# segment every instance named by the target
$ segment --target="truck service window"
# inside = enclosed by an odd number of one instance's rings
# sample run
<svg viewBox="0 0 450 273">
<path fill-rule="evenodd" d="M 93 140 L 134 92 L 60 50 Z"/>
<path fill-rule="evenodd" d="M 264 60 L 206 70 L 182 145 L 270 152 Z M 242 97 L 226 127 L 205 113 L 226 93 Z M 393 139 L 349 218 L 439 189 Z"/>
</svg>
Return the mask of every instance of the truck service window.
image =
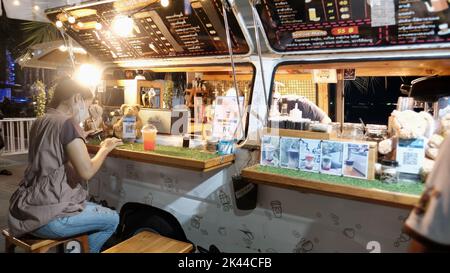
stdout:
<svg viewBox="0 0 450 273">
<path fill-rule="evenodd" d="M 205 139 L 210 137 L 242 139 L 245 135 L 248 122 L 247 107 L 251 99 L 253 86 L 254 68 L 251 64 L 238 64 L 236 68 L 236 91 L 233 79 L 231 66 L 227 65 L 167 68 L 140 69 L 134 70 L 129 69 L 120 71 L 112 70 L 107 72 L 106 89 L 107 93 L 102 94 L 104 102 L 115 101 L 117 89 L 113 86 L 124 86 L 123 93 L 123 103 L 140 105 L 140 114 L 144 122 L 149 122 L 156 126 L 159 134 L 188 134 Z M 110 111 L 117 110 L 119 105 L 106 105 Z M 239 98 L 239 108 L 236 97 L 238 92 Z"/>
</svg>

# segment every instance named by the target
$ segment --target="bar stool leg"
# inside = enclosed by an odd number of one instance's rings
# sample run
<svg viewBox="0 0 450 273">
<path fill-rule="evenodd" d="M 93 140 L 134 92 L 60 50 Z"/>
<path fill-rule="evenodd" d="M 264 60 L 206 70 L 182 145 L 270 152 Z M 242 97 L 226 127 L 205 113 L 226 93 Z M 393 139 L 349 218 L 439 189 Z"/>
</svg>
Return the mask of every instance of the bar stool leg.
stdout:
<svg viewBox="0 0 450 273">
<path fill-rule="evenodd" d="M 83 235 L 79 237 L 79 241 L 81 245 L 81 249 L 82 253 L 89 253 L 90 251 L 89 246 L 88 235 Z"/>
<path fill-rule="evenodd" d="M 5 253 L 15 253 L 15 245 L 13 243 L 12 244 L 8 238 L 5 238 Z"/>
<path fill-rule="evenodd" d="M 63 244 L 59 244 L 57 247 L 57 252 L 60 253 L 65 253 L 66 245 L 66 243 L 61 243 Z"/>
</svg>

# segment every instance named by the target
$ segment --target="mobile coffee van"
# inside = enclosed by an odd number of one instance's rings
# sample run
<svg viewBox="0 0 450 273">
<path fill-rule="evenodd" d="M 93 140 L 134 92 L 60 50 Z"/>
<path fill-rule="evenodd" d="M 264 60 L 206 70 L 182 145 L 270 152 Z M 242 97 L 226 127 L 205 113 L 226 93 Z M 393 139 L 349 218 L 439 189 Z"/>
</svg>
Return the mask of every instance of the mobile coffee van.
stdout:
<svg viewBox="0 0 450 273">
<path fill-rule="evenodd" d="M 404 252 L 411 238 L 402 232 L 403 223 L 418 200 L 423 189 L 423 183 L 386 184 L 376 179 L 377 142 L 366 138 L 357 125 L 348 125 L 349 135 L 345 135 L 346 82 L 359 78 L 382 77 L 418 77 L 449 74 L 449 21 L 447 1 L 403 1 L 362 1 L 235 0 L 187 1 L 121 0 L 85 2 L 79 5 L 51 8 L 46 11 L 47 16 L 66 37 L 74 40 L 92 56 L 92 61 L 103 70 L 101 84 L 96 88 L 99 102 L 107 114 L 118 110 L 122 104 L 140 105 L 139 115 L 144 123 L 152 123 L 158 130 L 157 149 L 146 153 L 140 143 L 130 143 L 113 151 L 97 175 L 88 184 L 93 200 L 105 200 L 107 205 L 120 210 L 124 204 L 131 202 L 156 207 L 168 212 L 176 218 L 188 238 L 199 249 L 215 249 L 222 252 Z M 287 115 L 298 107 L 298 97 L 307 98 L 331 118 L 338 130 L 314 133 L 308 128 L 321 127 L 311 120 L 298 123 L 284 119 L 270 120 L 271 113 Z M 322 148 L 316 171 L 303 171 L 300 161 L 315 157 L 301 156 L 302 150 L 297 147 L 297 159 L 283 167 L 283 148 L 263 149 L 267 137 L 274 147 L 288 137 Z M 142 218 L 133 233 L 148 229 L 159 232 L 152 222 Z M 99 147 L 92 140 L 88 149 L 94 153 Z M 189 147 L 182 148 L 185 135 L 189 135 Z M 232 151 L 221 149 L 232 142 Z M 113 123 L 113 117 L 107 115 L 105 122 Z M 314 164 L 304 168 L 314 170 Z"/>
</svg>

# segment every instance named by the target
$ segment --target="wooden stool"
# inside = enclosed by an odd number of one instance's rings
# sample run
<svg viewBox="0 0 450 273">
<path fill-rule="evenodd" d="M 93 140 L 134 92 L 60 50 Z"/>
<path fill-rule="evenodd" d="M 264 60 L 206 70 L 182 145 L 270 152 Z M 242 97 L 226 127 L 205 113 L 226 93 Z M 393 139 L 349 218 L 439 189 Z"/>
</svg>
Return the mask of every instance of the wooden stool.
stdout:
<svg viewBox="0 0 450 273">
<path fill-rule="evenodd" d="M 81 245 L 81 250 L 84 254 L 89 252 L 88 234 L 77 235 L 72 237 L 67 238 L 55 239 L 41 239 L 36 237 L 32 237 L 27 235 L 21 238 L 17 238 L 11 235 L 7 229 L 3 229 L 2 233 L 5 238 L 5 253 L 14 253 L 16 247 L 22 248 L 25 252 L 36 253 L 43 253 L 47 252 L 52 248 L 58 246 L 62 246 L 66 243 L 70 241 L 78 241 Z"/>
<path fill-rule="evenodd" d="M 103 253 L 190 253 L 193 249 L 193 245 L 189 243 L 179 241 L 162 236 L 152 232 L 144 231 L 104 251 Z"/>
</svg>

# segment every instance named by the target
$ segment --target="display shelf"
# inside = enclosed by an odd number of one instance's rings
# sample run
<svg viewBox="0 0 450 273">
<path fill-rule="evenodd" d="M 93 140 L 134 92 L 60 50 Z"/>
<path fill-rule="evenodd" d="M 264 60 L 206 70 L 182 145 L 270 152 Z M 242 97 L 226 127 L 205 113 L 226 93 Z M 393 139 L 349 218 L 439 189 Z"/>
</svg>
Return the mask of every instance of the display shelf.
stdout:
<svg viewBox="0 0 450 273">
<path fill-rule="evenodd" d="M 336 133 L 332 132 L 333 133 L 318 132 L 299 130 L 284 129 L 265 127 L 263 130 L 263 134 L 269 135 L 273 135 L 285 137 L 303 138 L 310 139 L 331 140 L 337 138 Z"/>
<path fill-rule="evenodd" d="M 298 190 L 304 192 L 309 192 L 331 196 L 361 201 L 381 204 L 391 206 L 411 209 L 417 203 L 424 188 L 424 184 L 418 183 L 401 182 L 394 184 L 387 184 L 377 180 L 367 180 L 314 173 L 256 165 L 243 169 L 242 176 L 248 181 L 254 183 L 286 188 Z"/>
<path fill-rule="evenodd" d="M 134 143 L 132 144 L 124 144 L 113 150 L 108 156 L 132 160 L 146 163 L 169 166 L 204 172 L 215 170 L 226 167 L 234 163 L 235 155 L 229 155 L 221 156 L 216 154 L 194 149 L 165 146 L 157 145 L 156 150 L 151 152 L 143 150 L 143 144 Z M 91 143 L 87 145 L 89 153 L 96 153 L 99 149 L 98 143 Z"/>
<path fill-rule="evenodd" d="M 352 139 L 338 138 L 335 133 L 329 133 L 308 131 L 284 129 L 272 128 L 267 127 L 263 129 L 263 135 L 268 135 L 284 137 L 290 137 L 304 139 L 316 139 L 326 141 L 335 141 L 345 143 L 364 144 L 368 145 L 369 149 L 368 154 L 369 152 L 368 163 L 367 178 L 371 180 L 375 179 L 375 164 L 378 159 L 378 146 L 377 142 L 371 141 L 356 140 Z"/>
</svg>

